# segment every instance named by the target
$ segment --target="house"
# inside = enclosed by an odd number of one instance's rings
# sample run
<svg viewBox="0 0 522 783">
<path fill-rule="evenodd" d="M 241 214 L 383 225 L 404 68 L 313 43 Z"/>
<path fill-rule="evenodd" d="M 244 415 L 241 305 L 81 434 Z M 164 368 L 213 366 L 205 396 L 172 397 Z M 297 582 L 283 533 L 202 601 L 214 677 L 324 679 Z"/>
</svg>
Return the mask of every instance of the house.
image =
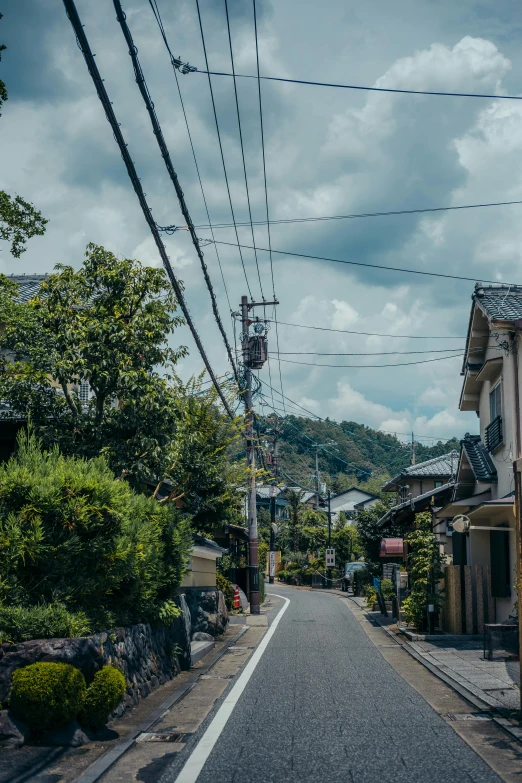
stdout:
<svg viewBox="0 0 522 783">
<path fill-rule="evenodd" d="M 479 419 L 479 435 L 466 435 L 462 441 L 455 488 L 450 502 L 438 512 L 439 530 L 443 528 L 448 561 L 446 580 L 447 593 L 450 597 L 447 626 L 449 630 L 481 633 L 485 622 L 503 622 L 515 613 L 516 555 L 513 464 L 521 452 L 520 371 L 520 346 L 519 333 L 522 326 L 522 286 L 488 285 L 477 283 L 473 295 L 462 370 L 463 382 L 459 405 L 461 411 L 475 411 Z M 456 515 L 464 515 L 462 532 L 453 531 L 449 523 Z"/>
<path fill-rule="evenodd" d="M 275 500 L 276 519 L 288 519 L 288 501 L 286 497 L 286 491 L 291 490 L 300 493 L 303 504 L 310 508 L 315 508 L 316 494 L 311 491 L 303 490 L 297 486 L 290 486 L 256 485 L 256 506 L 258 510 L 263 509 L 270 511 L 271 501 L 273 496 Z M 319 494 L 319 508 L 324 510 L 327 504 L 323 495 Z M 245 496 L 245 505 L 246 503 L 246 491 L 241 489 Z"/>
<path fill-rule="evenodd" d="M 356 486 L 353 486 L 331 497 L 330 502 L 330 506 L 332 514 L 332 521 L 337 521 L 340 511 L 344 512 L 346 516 L 348 524 L 351 525 L 355 523 L 357 511 L 372 508 L 379 500 L 379 496 L 363 490 Z"/>
</svg>

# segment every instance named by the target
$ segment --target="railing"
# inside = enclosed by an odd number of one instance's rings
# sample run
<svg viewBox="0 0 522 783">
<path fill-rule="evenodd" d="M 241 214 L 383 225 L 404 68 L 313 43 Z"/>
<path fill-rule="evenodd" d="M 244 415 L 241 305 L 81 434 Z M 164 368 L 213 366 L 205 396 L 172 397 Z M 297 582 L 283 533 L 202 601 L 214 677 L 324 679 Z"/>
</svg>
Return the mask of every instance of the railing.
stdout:
<svg viewBox="0 0 522 783">
<path fill-rule="evenodd" d="M 503 437 L 502 418 L 500 415 L 493 419 L 486 428 L 485 435 L 486 447 L 491 454 L 497 447 L 503 443 Z"/>
</svg>

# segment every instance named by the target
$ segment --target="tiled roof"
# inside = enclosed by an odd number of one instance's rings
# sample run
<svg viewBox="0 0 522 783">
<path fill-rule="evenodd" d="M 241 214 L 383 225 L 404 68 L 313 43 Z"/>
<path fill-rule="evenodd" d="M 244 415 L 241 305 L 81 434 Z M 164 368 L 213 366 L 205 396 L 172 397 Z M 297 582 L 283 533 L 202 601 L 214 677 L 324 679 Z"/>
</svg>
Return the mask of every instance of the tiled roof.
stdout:
<svg viewBox="0 0 522 783">
<path fill-rule="evenodd" d="M 497 472 L 492 460 L 479 435 L 472 435 L 466 434 L 465 438 L 460 442 L 469 462 L 476 480 L 489 482 L 497 480 Z"/>
<path fill-rule="evenodd" d="M 515 285 L 511 286 L 503 285 L 484 285 L 477 282 L 472 298 L 480 307 L 490 319 L 494 320 L 498 319 L 503 320 L 514 320 L 522 318 L 522 286 Z"/>
<path fill-rule="evenodd" d="M 459 455 L 457 451 L 453 450 L 447 454 L 436 457 L 421 463 L 410 466 L 401 471 L 401 475 L 412 477 L 452 476 L 456 471 Z"/>
<path fill-rule="evenodd" d="M 7 278 L 17 283 L 19 288 L 18 302 L 21 303 L 27 302 L 38 294 L 41 282 L 46 279 L 48 275 L 26 275 L 11 275 Z"/>
</svg>

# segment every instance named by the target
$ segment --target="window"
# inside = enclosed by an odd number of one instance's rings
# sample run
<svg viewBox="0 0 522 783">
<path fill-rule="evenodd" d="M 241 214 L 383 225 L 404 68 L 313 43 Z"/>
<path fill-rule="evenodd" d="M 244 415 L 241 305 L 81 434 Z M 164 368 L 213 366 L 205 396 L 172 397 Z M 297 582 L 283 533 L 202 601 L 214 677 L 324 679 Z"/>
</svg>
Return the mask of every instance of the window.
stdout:
<svg viewBox="0 0 522 783">
<path fill-rule="evenodd" d="M 500 381 L 491 392 L 490 395 L 490 421 L 492 421 L 501 415 L 502 411 L 501 394 L 502 385 Z"/>
<path fill-rule="evenodd" d="M 436 480 L 434 483 L 434 487 L 435 489 L 443 486 L 443 482 L 439 480 Z"/>
</svg>

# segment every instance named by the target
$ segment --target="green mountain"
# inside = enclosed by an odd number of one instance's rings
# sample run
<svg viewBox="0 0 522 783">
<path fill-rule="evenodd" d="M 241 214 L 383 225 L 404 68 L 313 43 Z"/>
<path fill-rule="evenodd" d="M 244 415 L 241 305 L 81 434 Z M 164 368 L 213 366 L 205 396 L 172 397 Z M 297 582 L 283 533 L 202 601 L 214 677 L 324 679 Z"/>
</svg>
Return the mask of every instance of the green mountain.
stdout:
<svg viewBox="0 0 522 783">
<path fill-rule="evenodd" d="M 338 492 L 354 484 L 358 484 L 377 494 L 385 479 L 396 474 L 403 468 L 411 464 L 412 448 L 410 443 L 405 444 L 393 435 L 383 433 L 361 424 L 351 421 L 336 422 L 329 419 L 319 421 L 304 417 L 288 416 L 279 425 L 280 429 L 278 450 L 279 460 L 279 477 L 281 481 L 294 482 L 313 489 L 313 476 L 315 468 L 315 452 L 312 443 L 328 444 L 319 449 L 319 461 L 320 481 L 325 482 L 333 491 Z M 445 442 L 440 441 L 429 446 L 415 441 L 415 461 L 420 462 L 460 448 L 459 439 L 454 438 Z M 274 419 L 258 417 L 257 427 L 267 470 L 271 470 L 270 457 L 272 452 Z"/>
</svg>

